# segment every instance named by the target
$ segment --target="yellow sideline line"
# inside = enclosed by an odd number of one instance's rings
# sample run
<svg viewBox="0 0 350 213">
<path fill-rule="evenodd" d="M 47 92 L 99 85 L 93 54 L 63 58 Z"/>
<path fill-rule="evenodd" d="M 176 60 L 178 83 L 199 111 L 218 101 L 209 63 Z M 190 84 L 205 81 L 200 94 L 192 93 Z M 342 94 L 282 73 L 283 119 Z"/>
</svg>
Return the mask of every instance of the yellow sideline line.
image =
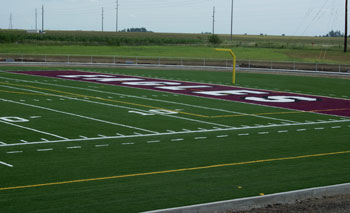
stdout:
<svg viewBox="0 0 350 213">
<path fill-rule="evenodd" d="M 168 170 L 152 172 L 140 173 L 131 174 L 115 176 L 95 178 L 83 179 L 67 181 L 38 184 L 28 185 L 9 187 L 0 188 L 0 191 L 19 189 L 32 188 L 47 186 L 59 185 L 76 183 L 96 181 L 115 179 L 125 178 L 132 177 L 145 176 L 163 174 L 182 172 L 199 170 L 216 168 L 232 166 L 246 165 L 251 164 L 264 163 L 278 161 L 292 160 L 309 158 L 344 154 L 350 154 L 350 151 L 342 151 L 340 152 L 336 152 L 316 154 L 306 155 L 291 157 L 276 158 L 272 159 L 259 160 L 243 162 L 230 163 L 205 166 L 189 168 L 176 169 L 172 170 Z"/>
</svg>

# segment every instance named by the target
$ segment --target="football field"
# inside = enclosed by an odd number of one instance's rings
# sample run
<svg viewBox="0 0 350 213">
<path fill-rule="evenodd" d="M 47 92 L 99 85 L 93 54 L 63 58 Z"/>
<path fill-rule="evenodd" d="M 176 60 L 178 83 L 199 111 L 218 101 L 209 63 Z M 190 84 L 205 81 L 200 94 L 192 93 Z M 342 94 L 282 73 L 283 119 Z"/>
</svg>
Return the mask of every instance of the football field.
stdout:
<svg viewBox="0 0 350 213">
<path fill-rule="evenodd" d="M 202 71 L 107 68 L 46 68 L 2 67 L 0 73 L 0 212 L 138 212 L 232 199 L 349 182 L 350 178 L 350 79 L 345 79 L 246 73 L 238 73 L 238 85 L 232 86 L 230 73 Z"/>
</svg>

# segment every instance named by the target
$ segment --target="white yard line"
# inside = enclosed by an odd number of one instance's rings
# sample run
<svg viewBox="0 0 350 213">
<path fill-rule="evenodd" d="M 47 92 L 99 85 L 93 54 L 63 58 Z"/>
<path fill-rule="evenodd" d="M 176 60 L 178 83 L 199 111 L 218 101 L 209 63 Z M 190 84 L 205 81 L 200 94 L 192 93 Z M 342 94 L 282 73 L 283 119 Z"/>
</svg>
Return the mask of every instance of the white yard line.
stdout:
<svg viewBox="0 0 350 213">
<path fill-rule="evenodd" d="M 24 129 L 39 133 L 51 136 L 62 139 L 66 140 L 69 139 L 61 136 L 46 132 L 38 130 L 32 128 L 26 127 L 19 125 L 8 122 L 1 120 L 0 121 L 1 123 L 5 123 L 5 124 L 13 126 Z"/>
<path fill-rule="evenodd" d="M 7 144 L 1 141 L 0 140 L 0 145 L 7 145 Z"/>
<path fill-rule="evenodd" d="M 138 138 L 148 137 L 172 135 L 180 135 L 200 133 L 219 132 L 233 131 L 242 130 L 258 129 L 269 128 L 274 128 L 296 126 L 319 125 L 320 124 L 341 123 L 350 122 L 350 120 L 340 120 L 338 121 L 333 121 L 315 122 L 301 123 L 277 124 L 262 126 L 256 127 L 258 126 L 250 126 L 238 128 L 215 129 L 205 130 L 184 131 L 180 132 L 170 132 L 158 133 L 139 135 L 114 136 L 107 136 L 104 138 L 99 137 L 91 138 L 85 138 L 87 139 L 80 138 L 74 139 L 60 140 L 44 142 L 42 141 L 26 143 L 22 143 L 8 144 L 1 147 L 19 146 L 39 144 L 59 143 L 70 142 L 76 142 L 100 140 L 115 139 Z M 248 133 L 244 133 L 246 134 L 237 134 L 240 136 L 245 136 L 250 134 Z M 201 139 L 203 137 L 197 137 L 197 139 Z"/>
<path fill-rule="evenodd" d="M 30 104 L 27 104 L 10 100 L 0 98 L 1 101 L 18 104 L 20 105 L 29 106 L 35 108 L 41 109 L 54 112 L 68 115 L 72 116 L 86 119 L 95 121 L 112 125 L 119 126 L 132 129 L 136 129 L 142 131 L 151 133 L 155 133 L 157 132 L 145 129 L 135 127 L 121 124 L 113 122 L 111 122 L 103 120 L 90 117 L 76 114 L 53 109 L 45 107 L 38 106 Z"/>
<path fill-rule="evenodd" d="M 66 98 L 67 99 L 79 101 L 96 104 L 113 107 L 118 108 L 126 109 L 131 110 L 136 110 L 141 112 L 148 113 L 148 111 L 139 109 L 137 108 L 127 107 L 113 104 L 109 104 L 100 102 L 83 99 L 68 97 L 70 96 L 56 95 L 54 96 Z M 168 117 L 184 120 L 187 120 L 193 122 L 202 123 L 206 124 L 220 126 L 225 127 L 227 128 L 232 126 L 229 126 L 221 124 L 199 120 L 187 118 L 171 115 L 163 114 L 159 114 L 157 115 Z M 42 92 L 34 90 L 28 89 L 19 88 L 15 87 L 0 85 L 0 87 L 15 89 L 41 94 L 48 95 L 55 95 L 51 93 Z"/>
<path fill-rule="evenodd" d="M 124 94 L 98 90 L 85 88 L 76 87 L 61 85 L 46 83 L 29 81 L 27 80 L 21 80 L 9 78 L 1 77 L 0 78 L 4 79 L 13 80 L 18 80 L 18 81 L 34 83 L 39 84 L 54 86 L 67 88 L 76 89 L 88 91 L 91 91 L 105 94 L 122 95 L 128 97 L 153 101 L 167 103 L 191 107 L 196 108 L 222 112 L 235 114 L 244 115 L 261 118 L 272 120 L 275 120 L 289 122 L 296 122 L 294 121 L 284 119 L 280 119 L 271 117 L 255 115 L 248 114 L 239 112 L 221 109 L 207 107 L 195 105 L 169 101 L 156 99 L 149 98 L 137 96 L 128 95 Z M 204 97 L 194 96 L 190 96 L 193 97 L 202 98 Z M 224 101 L 226 100 L 216 99 L 214 100 L 219 100 Z M 90 82 L 88 83 L 92 83 L 96 84 L 98 83 Z M 169 92 L 163 92 L 165 93 L 169 93 Z M 170 93 L 170 94 L 174 94 L 172 93 Z"/>
<path fill-rule="evenodd" d="M 0 161 L 0 164 L 4 165 L 8 167 L 12 167 L 10 168 L 15 167 L 13 165 L 6 163 L 2 161 Z"/>
</svg>

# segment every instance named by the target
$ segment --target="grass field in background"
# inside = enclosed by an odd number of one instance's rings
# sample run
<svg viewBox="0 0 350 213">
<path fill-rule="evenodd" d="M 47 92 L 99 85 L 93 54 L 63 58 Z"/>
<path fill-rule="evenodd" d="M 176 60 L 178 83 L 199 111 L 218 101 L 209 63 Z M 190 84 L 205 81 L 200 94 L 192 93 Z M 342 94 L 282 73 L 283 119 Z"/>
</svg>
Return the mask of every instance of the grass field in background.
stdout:
<svg viewBox="0 0 350 213">
<path fill-rule="evenodd" d="M 21 54 L 63 54 L 70 55 L 74 54 L 81 55 L 106 55 L 129 56 L 165 57 L 199 58 L 229 59 L 229 55 L 227 54 L 215 52 L 214 47 L 194 46 L 112 46 L 94 46 L 72 45 L 44 45 L 22 44 L 0 44 L 0 53 Z M 232 48 L 236 55 L 238 60 L 254 60 L 277 61 L 314 62 L 331 63 L 350 64 L 350 53 L 344 53 L 339 50 L 331 50 L 324 52 L 324 51 L 309 49 L 287 49 L 265 48 L 241 47 L 236 47 Z"/>
<path fill-rule="evenodd" d="M 315 187 L 350 182 L 350 120 L 341 117 L 302 112 L 286 113 L 290 110 L 203 98 L 107 85 L 0 72 L 0 135 L 0 161 L 14 165 L 10 167 L 0 164 L 0 212 L 65 212 L 136 212 L 210 202 Z M 325 78 L 245 73 L 238 73 L 238 86 L 247 88 L 273 90 L 350 99 L 350 92 L 347 88 L 350 80 Z M 225 72 L 123 69 L 73 68 L 78 70 L 207 83 L 230 85 L 231 74 Z M 158 114 L 145 116 L 131 111 L 146 112 L 155 108 L 167 109 L 180 112 L 171 116 Z M 0 67 L 1 71 L 16 70 L 74 70 L 69 68 Z M 216 116 L 246 112 L 249 116 L 217 118 L 199 117 L 190 114 Z M 29 121 L 12 123 L 2 119 L 8 117 L 18 117 Z M 260 113 L 272 113 L 264 116 L 256 116 Z M 235 130 L 227 130 L 227 126 L 238 128 Z"/>
</svg>

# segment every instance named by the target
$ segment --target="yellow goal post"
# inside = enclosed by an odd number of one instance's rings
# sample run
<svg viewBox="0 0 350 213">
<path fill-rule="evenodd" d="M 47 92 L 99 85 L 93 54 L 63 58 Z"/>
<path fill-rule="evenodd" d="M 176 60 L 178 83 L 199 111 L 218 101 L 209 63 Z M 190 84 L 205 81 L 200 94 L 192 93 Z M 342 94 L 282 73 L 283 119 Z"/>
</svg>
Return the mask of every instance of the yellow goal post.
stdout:
<svg viewBox="0 0 350 213">
<path fill-rule="evenodd" d="M 233 59 L 233 68 L 232 79 L 232 83 L 235 84 L 236 82 L 236 56 L 232 50 L 230 49 L 214 49 L 217 51 L 229 52 Z"/>
</svg>

